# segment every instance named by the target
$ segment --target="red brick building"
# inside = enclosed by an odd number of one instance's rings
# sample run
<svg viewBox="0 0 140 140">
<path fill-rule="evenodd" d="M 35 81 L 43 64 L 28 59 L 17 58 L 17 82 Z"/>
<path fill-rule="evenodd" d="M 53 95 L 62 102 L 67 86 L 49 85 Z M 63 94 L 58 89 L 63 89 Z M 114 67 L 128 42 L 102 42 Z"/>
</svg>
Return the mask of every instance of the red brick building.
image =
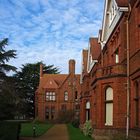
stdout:
<svg viewBox="0 0 140 140">
<path fill-rule="evenodd" d="M 130 129 L 130 133 L 133 132 L 140 134 L 140 0 L 129 0 L 130 4 L 127 0 L 105 0 L 105 4 L 102 28 L 99 32 L 98 38 L 89 38 L 89 44 L 88 49 L 83 50 L 82 55 L 82 71 L 81 76 L 75 74 L 75 61 L 70 59 L 69 64 L 69 74 L 61 74 L 55 75 L 43 74 L 41 69 L 40 76 L 40 82 L 39 87 L 36 94 L 36 110 L 38 118 L 43 121 L 47 119 L 57 119 L 59 110 L 76 110 L 78 104 L 78 100 L 80 97 L 80 123 L 83 124 L 87 120 L 91 120 L 94 130 L 94 134 L 105 135 L 109 133 L 113 133 L 126 131 L 126 126 Z"/>
<path fill-rule="evenodd" d="M 71 110 L 75 111 L 75 113 L 79 114 L 79 106 L 78 101 L 80 90 L 80 75 L 76 74 L 75 73 L 75 62 L 74 60 L 70 60 L 69 63 L 69 74 L 43 74 L 43 69 L 41 65 L 40 68 L 40 80 L 38 89 L 36 92 L 36 118 L 37 116 L 40 121 L 50 120 L 54 120 L 58 118 L 58 115 L 60 111 L 64 111 Z"/>
<path fill-rule="evenodd" d="M 116 133 L 116 130 L 126 130 L 126 124 L 128 124 L 130 130 L 137 130 L 139 133 L 140 127 L 140 0 L 130 0 L 131 9 L 128 5 L 128 0 L 105 0 L 105 5 L 102 30 L 99 31 L 98 41 L 99 45 L 96 41 L 92 41 L 96 39 L 90 39 L 89 46 L 88 50 L 83 50 L 83 61 L 81 79 L 81 85 L 80 116 L 80 121 L 82 125 L 86 120 L 91 120 L 94 128 L 94 134 L 99 134 Z M 130 105 L 127 113 L 128 100 L 128 91 L 130 88 L 130 99 L 129 97 Z M 129 119 L 130 125 L 126 122 L 127 118 Z M 127 84 L 130 80 L 130 86 Z"/>
<path fill-rule="evenodd" d="M 133 128 L 133 130 L 138 130 L 138 133 L 140 133 L 140 0 L 135 0 L 131 1 L 131 13 L 129 21 L 129 39 L 130 47 L 129 45 L 130 52 L 129 56 L 130 64 L 130 100 L 130 128 Z"/>
</svg>

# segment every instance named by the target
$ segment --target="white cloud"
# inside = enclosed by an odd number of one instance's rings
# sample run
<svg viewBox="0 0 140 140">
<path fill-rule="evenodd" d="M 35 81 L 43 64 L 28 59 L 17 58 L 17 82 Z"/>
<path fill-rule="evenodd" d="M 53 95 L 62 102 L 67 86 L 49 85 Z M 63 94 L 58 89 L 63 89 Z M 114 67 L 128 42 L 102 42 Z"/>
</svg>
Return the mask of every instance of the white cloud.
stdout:
<svg viewBox="0 0 140 140">
<path fill-rule="evenodd" d="M 21 1 L 13 0 L 6 0 L 0 3 L 0 38 L 9 37 L 10 42 L 9 43 L 8 49 L 17 49 L 17 59 L 9 61 L 10 63 L 18 67 L 22 64 L 28 63 L 32 63 L 38 61 L 45 61 L 46 65 L 51 64 L 58 66 L 63 73 L 67 73 L 68 69 L 68 60 L 72 58 L 76 59 L 77 63 L 77 72 L 80 72 L 81 56 L 81 50 L 88 46 L 88 38 L 91 36 L 97 36 L 99 28 L 101 27 L 103 6 L 103 0 L 98 0 L 100 1 L 94 0 L 61 0 L 58 1 L 54 0 L 31 0 L 33 1 L 25 0 L 19 0 Z"/>
</svg>

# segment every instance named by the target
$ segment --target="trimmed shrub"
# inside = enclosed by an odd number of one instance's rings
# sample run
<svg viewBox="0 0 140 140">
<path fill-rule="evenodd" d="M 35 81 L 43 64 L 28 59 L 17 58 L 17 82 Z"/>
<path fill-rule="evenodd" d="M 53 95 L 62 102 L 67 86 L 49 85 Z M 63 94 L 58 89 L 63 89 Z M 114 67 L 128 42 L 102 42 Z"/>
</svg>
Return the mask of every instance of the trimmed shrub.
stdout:
<svg viewBox="0 0 140 140">
<path fill-rule="evenodd" d="M 85 136 L 91 136 L 93 131 L 91 120 L 87 121 L 86 121 L 83 126 L 82 130 Z"/>
<path fill-rule="evenodd" d="M 80 128 L 79 127 L 80 124 L 79 119 L 75 119 L 72 121 L 72 125 L 76 128 Z"/>
</svg>

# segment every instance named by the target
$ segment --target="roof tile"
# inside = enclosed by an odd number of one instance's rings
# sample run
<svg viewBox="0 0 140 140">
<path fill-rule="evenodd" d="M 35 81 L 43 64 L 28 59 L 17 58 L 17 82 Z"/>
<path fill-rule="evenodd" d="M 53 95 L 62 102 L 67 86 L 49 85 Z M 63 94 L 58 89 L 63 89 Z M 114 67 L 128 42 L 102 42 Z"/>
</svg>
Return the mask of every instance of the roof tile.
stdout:
<svg viewBox="0 0 140 140">
<path fill-rule="evenodd" d="M 117 5 L 120 7 L 124 7 L 128 6 L 128 0 L 116 0 Z"/>
<path fill-rule="evenodd" d="M 98 42 L 98 38 L 90 38 L 90 51 L 92 55 L 92 59 L 95 60 L 97 60 L 99 56 L 101 51 L 101 47 L 99 43 Z"/>
<path fill-rule="evenodd" d="M 61 85 L 66 78 L 67 78 L 68 74 L 44 74 L 41 80 L 40 81 L 39 88 L 50 88 L 48 89 L 53 88 L 58 88 L 60 85 L 61 87 Z"/>
</svg>

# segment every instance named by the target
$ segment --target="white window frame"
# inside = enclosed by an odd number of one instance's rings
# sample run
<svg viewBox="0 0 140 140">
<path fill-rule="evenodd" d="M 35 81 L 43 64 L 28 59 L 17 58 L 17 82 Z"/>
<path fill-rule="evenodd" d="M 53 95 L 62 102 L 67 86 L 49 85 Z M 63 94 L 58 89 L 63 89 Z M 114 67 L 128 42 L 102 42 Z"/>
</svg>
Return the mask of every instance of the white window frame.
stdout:
<svg viewBox="0 0 140 140">
<path fill-rule="evenodd" d="M 87 101 L 86 104 L 86 120 L 89 120 L 90 118 L 90 101 Z"/>
<path fill-rule="evenodd" d="M 64 101 L 68 101 L 68 92 L 66 90 L 64 93 Z"/>
<path fill-rule="evenodd" d="M 46 101 L 56 101 L 56 96 L 55 92 L 48 92 L 47 90 L 46 95 Z"/>
<path fill-rule="evenodd" d="M 119 50 L 117 49 L 115 53 L 115 62 L 116 64 L 119 63 Z"/>
<path fill-rule="evenodd" d="M 108 87 L 105 92 L 105 126 L 113 126 L 113 89 L 110 87 Z"/>
</svg>

